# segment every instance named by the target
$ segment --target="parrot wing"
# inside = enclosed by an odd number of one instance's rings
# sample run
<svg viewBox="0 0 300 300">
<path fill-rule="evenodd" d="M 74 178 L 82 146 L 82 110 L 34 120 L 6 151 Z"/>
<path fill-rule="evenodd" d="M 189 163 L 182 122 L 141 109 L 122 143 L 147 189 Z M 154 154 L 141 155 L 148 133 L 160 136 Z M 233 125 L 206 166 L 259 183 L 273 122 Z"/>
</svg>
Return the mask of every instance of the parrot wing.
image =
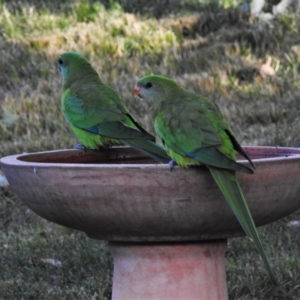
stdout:
<svg viewBox="0 0 300 300">
<path fill-rule="evenodd" d="M 208 103 L 208 107 L 203 107 L 197 103 L 189 107 L 185 104 L 185 109 L 177 105 L 172 105 L 170 109 L 166 111 L 162 111 L 155 119 L 154 124 L 158 134 L 169 149 L 183 156 L 192 158 L 206 165 L 246 234 L 253 240 L 274 284 L 278 285 L 272 270 L 268 259 L 265 253 L 256 228 L 247 204 L 235 174 L 235 171 L 250 173 L 254 173 L 251 169 L 235 162 L 235 154 L 234 150 L 237 149 L 243 152 L 243 150 L 234 137 L 224 118 L 217 107 Z M 181 114 L 185 110 L 186 115 Z"/>
<path fill-rule="evenodd" d="M 93 101 L 98 104 L 93 106 L 91 100 L 87 102 L 83 98 L 78 95 L 73 93 L 69 90 L 66 90 L 63 95 L 62 105 L 64 114 L 68 122 L 74 126 L 92 133 L 108 136 L 113 138 L 128 139 L 134 138 L 135 139 L 143 139 L 155 141 L 155 137 L 145 131 L 133 118 L 127 111 L 122 112 L 119 107 L 115 102 L 111 101 L 111 103 L 104 101 L 102 106 L 102 101 Z M 90 97 L 85 97 L 85 99 Z"/>
<path fill-rule="evenodd" d="M 170 161 L 170 158 L 163 147 L 155 143 L 155 137 L 144 130 L 124 108 L 124 112 L 120 111 L 117 105 L 111 105 L 107 107 L 107 105 L 103 107 L 100 105 L 92 106 L 90 101 L 87 103 L 82 101 L 78 96 L 72 95 L 66 91 L 64 94 L 63 102 L 63 110 L 67 120 L 73 126 L 85 130 L 90 133 L 98 134 L 102 136 L 118 139 L 124 143 L 138 150 L 151 157 L 155 160 L 162 163 L 166 163 Z"/>
<path fill-rule="evenodd" d="M 167 144 L 169 149 L 183 156 L 192 158 L 206 165 L 248 173 L 253 173 L 252 169 L 240 164 L 235 161 L 235 155 L 231 139 L 224 128 L 225 124 L 224 119 L 217 107 L 208 102 L 208 107 L 199 101 L 193 103 L 192 107 L 181 107 L 181 105 L 172 105 L 169 110 L 165 110 L 159 113 L 155 119 L 154 124 L 155 129 L 161 138 L 163 143 Z M 180 112 L 185 111 L 184 115 Z"/>
</svg>

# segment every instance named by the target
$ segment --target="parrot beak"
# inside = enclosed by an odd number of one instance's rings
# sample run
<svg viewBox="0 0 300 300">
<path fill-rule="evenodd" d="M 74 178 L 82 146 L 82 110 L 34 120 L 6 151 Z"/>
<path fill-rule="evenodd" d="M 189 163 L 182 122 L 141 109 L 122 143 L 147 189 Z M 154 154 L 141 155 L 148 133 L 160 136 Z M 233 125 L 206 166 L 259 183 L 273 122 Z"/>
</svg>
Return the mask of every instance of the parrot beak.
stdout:
<svg viewBox="0 0 300 300">
<path fill-rule="evenodd" d="M 134 91 L 134 95 L 140 96 L 140 94 L 141 88 L 140 88 L 136 85 L 135 84 Z"/>
</svg>

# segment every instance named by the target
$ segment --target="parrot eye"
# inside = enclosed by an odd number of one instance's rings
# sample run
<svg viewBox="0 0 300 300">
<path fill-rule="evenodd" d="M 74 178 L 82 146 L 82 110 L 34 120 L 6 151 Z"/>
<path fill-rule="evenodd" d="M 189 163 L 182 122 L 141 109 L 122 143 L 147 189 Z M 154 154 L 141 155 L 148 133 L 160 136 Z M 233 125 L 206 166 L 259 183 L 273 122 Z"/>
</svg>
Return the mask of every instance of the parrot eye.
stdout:
<svg viewBox="0 0 300 300">
<path fill-rule="evenodd" d="M 59 57 L 58 62 L 61 66 L 63 63 L 63 62 L 62 58 L 60 58 Z"/>
<path fill-rule="evenodd" d="M 151 88 L 152 87 L 152 83 L 151 82 L 147 82 L 145 86 L 147 88 Z"/>
</svg>

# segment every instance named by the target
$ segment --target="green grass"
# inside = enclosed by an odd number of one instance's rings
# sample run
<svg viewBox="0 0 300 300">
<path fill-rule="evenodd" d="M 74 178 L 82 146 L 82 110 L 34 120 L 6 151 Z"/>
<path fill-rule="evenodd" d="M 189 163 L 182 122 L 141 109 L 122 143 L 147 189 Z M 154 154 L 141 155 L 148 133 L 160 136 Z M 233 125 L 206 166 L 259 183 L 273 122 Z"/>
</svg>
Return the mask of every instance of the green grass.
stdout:
<svg viewBox="0 0 300 300">
<path fill-rule="evenodd" d="M 0 276 L 0 299 L 110 299 L 111 289 L 111 274 L 112 262 L 105 242 L 88 239 L 81 233 L 63 228 L 41 219 L 22 204 L 8 191 L 0 190 L 1 200 L 0 212 L 1 216 L 1 254 L 0 261 L 1 265 Z"/>
<path fill-rule="evenodd" d="M 224 9 L 238 2 L 180 1 L 84 1 L 80 0 L 48 1 L 27 0 L 23 1 L 0 1 L 0 156 L 20 153 L 73 147 L 77 142 L 67 126 L 60 109 L 61 81 L 56 59 L 63 51 L 74 50 L 86 56 L 96 68 L 104 81 L 120 93 L 139 122 L 153 132 L 144 107 L 133 97 L 132 90 L 138 78 L 152 72 L 171 77 L 192 91 L 206 95 L 217 102 L 234 129 L 241 144 L 300 147 L 300 16 L 292 13 L 276 18 L 270 25 L 261 23 L 235 8 Z M 112 262 L 105 242 L 89 240 L 83 233 L 68 230 L 39 218 L 17 199 L 7 187 L 0 189 L 0 246 L 2 252 L 0 274 L 0 299 L 110 299 Z M 231 239 L 229 243 L 226 262 L 229 294 L 230 299 L 297 299 L 300 292 L 300 254 L 299 229 L 288 226 L 288 221 L 300 219 L 300 212 L 260 229 L 266 250 L 270 257 L 281 285 L 275 289 L 267 279 L 265 270 L 252 243 L 246 238 Z M 276 76 L 262 75 L 262 67 L 268 60 L 276 72 Z M 44 259 L 52 259 L 61 262 L 61 266 L 55 266 Z"/>
</svg>

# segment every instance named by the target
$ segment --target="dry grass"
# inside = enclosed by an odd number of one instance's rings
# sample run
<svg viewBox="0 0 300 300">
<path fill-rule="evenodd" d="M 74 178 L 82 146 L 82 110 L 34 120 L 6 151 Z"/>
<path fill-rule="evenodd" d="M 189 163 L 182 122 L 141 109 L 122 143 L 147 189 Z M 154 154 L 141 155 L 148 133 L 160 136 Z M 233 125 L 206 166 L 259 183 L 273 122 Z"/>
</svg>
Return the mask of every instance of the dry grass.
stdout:
<svg viewBox="0 0 300 300">
<path fill-rule="evenodd" d="M 152 72 L 173 78 L 190 90 L 206 95 L 217 102 L 233 127 L 240 142 L 244 144 L 300 147 L 300 79 L 300 16 L 291 14 L 276 19 L 270 24 L 261 24 L 236 8 L 224 9 L 230 2 L 206 5 L 197 1 L 100 1 L 45 1 L 27 0 L 23 1 L 0 1 L 0 156 L 18 153 L 73 147 L 77 142 L 67 127 L 60 110 L 61 81 L 56 62 L 58 55 L 67 50 L 75 50 L 86 56 L 96 68 L 104 81 L 120 93 L 138 120 L 151 130 L 144 107 L 132 97 L 132 89 L 137 79 Z M 0 188 L 1 243 L 2 251 L 0 277 L 0 299 L 89 299 L 108 299 L 110 295 L 111 262 L 105 244 L 89 240 L 81 233 L 66 230 L 42 220 L 29 211 L 12 194 L 8 188 Z M 227 257 L 227 265 L 230 299 L 296 299 L 300 292 L 299 263 L 300 246 L 297 229 L 286 226 L 288 221 L 300 217 L 298 213 L 265 227 L 261 230 L 266 247 L 282 286 L 275 290 L 266 279 L 266 275 L 251 242 L 241 238 L 230 241 Z M 62 261 L 62 268 L 42 262 L 45 257 Z"/>
</svg>

